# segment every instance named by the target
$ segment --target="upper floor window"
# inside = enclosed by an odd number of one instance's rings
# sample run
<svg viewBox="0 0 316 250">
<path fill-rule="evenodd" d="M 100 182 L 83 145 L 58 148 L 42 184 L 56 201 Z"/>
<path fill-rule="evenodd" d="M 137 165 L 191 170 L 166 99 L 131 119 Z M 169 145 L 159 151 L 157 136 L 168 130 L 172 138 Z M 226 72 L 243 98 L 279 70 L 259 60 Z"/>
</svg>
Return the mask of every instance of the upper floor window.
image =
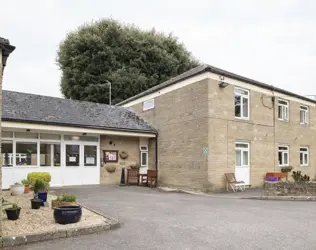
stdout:
<svg viewBox="0 0 316 250">
<path fill-rule="evenodd" d="M 144 101 L 143 104 L 143 111 L 151 109 L 153 109 L 155 104 L 154 101 L 154 99 L 149 99 L 151 100 Z"/>
<path fill-rule="evenodd" d="M 236 118 L 245 119 L 249 119 L 249 91 L 244 89 L 236 88 L 235 89 L 235 116 Z"/>
<path fill-rule="evenodd" d="M 308 124 L 308 106 L 300 106 L 300 123 L 303 124 Z"/>
<path fill-rule="evenodd" d="M 278 118 L 279 120 L 288 121 L 289 119 L 289 111 L 288 106 L 289 108 L 289 102 L 284 100 L 278 100 Z"/>
</svg>

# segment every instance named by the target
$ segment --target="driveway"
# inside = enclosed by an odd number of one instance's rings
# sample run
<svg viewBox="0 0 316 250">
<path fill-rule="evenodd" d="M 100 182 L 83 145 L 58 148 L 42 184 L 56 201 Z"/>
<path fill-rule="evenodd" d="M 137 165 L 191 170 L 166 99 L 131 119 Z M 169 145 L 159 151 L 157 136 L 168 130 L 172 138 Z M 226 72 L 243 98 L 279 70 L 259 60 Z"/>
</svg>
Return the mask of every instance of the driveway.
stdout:
<svg viewBox="0 0 316 250">
<path fill-rule="evenodd" d="M 65 192 L 77 195 L 79 202 L 103 213 L 119 219 L 122 225 L 119 229 L 94 235 L 89 235 L 24 246 L 16 249 L 48 250 L 52 249 L 116 249 L 164 249 L 252 249 L 316 249 L 316 202 L 269 201 L 234 199 L 230 196 L 226 198 L 222 196 L 216 197 L 211 197 L 174 193 L 163 193 L 155 189 L 139 187 L 128 187 L 106 186 L 100 186 L 85 186 L 73 188 L 65 188 L 55 192 Z"/>
</svg>

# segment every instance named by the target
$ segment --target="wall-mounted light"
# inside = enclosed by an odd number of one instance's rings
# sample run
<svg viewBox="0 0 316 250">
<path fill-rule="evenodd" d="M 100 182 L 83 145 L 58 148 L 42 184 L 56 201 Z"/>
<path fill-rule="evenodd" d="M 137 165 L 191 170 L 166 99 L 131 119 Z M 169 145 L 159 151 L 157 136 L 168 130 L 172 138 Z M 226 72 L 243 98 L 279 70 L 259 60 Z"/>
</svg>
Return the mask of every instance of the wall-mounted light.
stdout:
<svg viewBox="0 0 316 250">
<path fill-rule="evenodd" d="M 221 75 L 219 77 L 221 81 L 224 81 L 225 77 Z"/>
<path fill-rule="evenodd" d="M 220 82 L 219 85 L 220 88 L 226 88 L 229 84 L 226 82 Z"/>
<path fill-rule="evenodd" d="M 30 132 L 30 129 L 26 129 L 27 132 Z"/>
<path fill-rule="evenodd" d="M 88 134 L 86 133 L 81 134 L 84 136 Z"/>
</svg>

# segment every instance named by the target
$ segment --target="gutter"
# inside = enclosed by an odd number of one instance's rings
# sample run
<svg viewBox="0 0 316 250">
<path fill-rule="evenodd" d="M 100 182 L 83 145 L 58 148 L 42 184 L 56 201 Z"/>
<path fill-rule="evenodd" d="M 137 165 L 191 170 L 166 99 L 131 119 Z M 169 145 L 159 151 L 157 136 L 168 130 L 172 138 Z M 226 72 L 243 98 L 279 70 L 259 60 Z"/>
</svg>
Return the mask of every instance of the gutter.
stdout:
<svg viewBox="0 0 316 250">
<path fill-rule="evenodd" d="M 110 130 L 124 132 L 131 132 L 148 134 L 152 134 L 157 135 L 158 133 L 157 131 L 149 130 L 127 129 L 129 128 L 115 128 L 111 127 L 95 126 L 90 125 L 74 124 L 61 123 L 53 122 L 33 121 L 31 120 L 13 119 L 9 118 L 2 118 L 2 121 L 13 122 L 27 123 L 36 124 L 50 125 L 63 126 L 68 126 L 82 128 L 97 129 Z"/>
<path fill-rule="evenodd" d="M 155 143 L 155 166 L 157 172 L 158 170 L 158 134 L 156 134 Z"/>
</svg>

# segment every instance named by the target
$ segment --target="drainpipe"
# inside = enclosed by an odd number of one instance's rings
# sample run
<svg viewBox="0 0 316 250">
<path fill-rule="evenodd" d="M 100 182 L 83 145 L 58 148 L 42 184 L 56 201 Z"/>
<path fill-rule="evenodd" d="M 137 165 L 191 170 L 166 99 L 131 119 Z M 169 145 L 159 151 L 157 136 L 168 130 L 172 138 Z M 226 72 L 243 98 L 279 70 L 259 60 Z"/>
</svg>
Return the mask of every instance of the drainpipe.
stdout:
<svg viewBox="0 0 316 250">
<path fill-rule="evenodd" d="M 157 172 L 158 170 L 158 134 L 156 134 L 155 141 L 155 166 Z"/>
</svg>

